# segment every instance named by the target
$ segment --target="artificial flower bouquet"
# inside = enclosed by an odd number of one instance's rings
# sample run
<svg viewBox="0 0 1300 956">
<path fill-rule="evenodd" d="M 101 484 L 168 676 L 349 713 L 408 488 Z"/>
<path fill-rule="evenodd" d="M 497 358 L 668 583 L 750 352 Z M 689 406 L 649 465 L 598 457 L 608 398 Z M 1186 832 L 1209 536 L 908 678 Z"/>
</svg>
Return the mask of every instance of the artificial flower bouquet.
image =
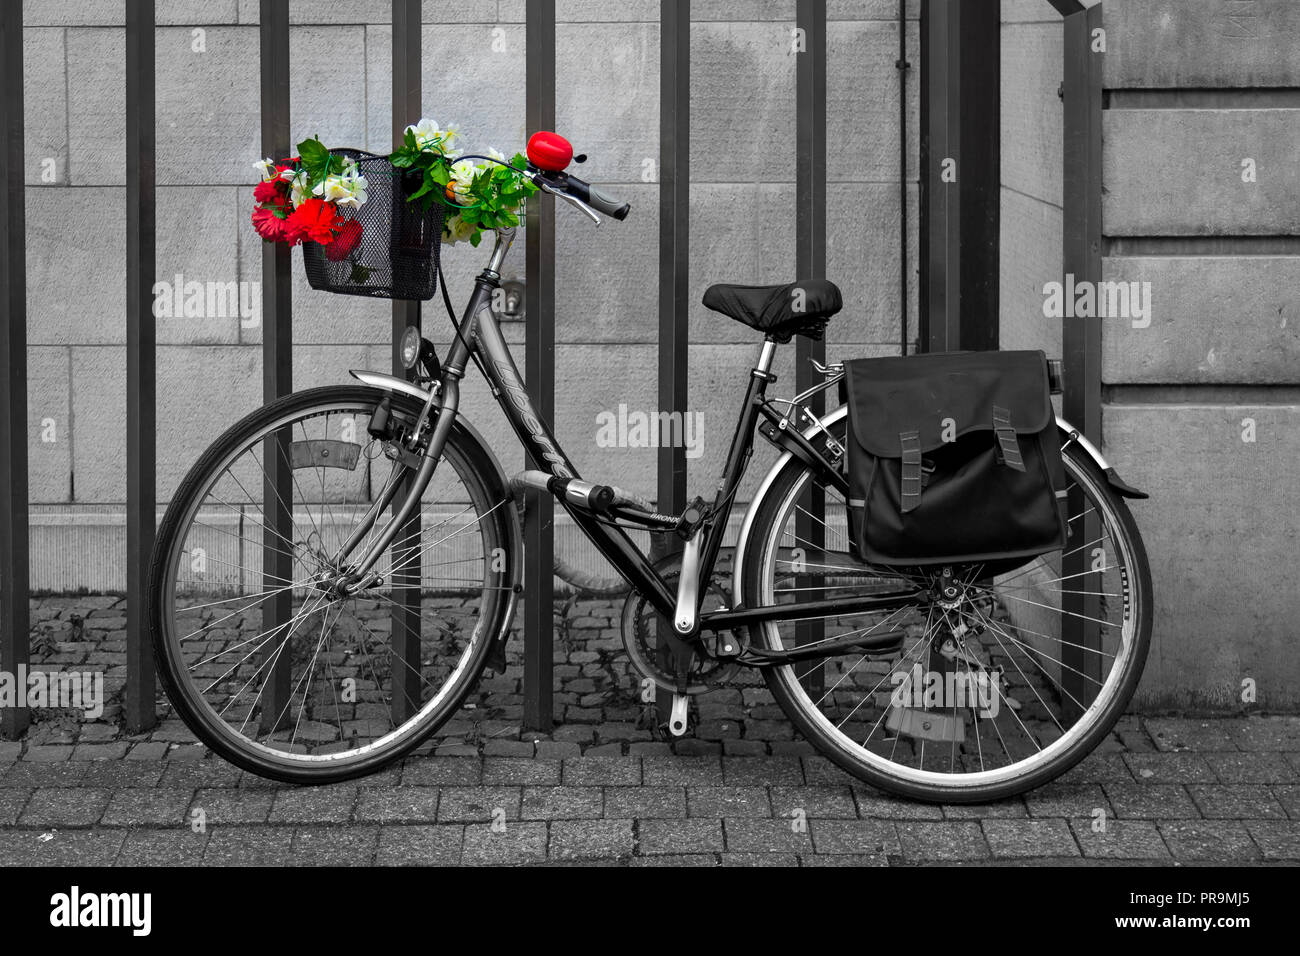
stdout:
<svg viewBox="0 0 1300 956">
<path fill-rule="evenodd" d="M 435 121 L 423 119 L 405 130 L 403 144 L 385 158 L 397 179 L 416 188 L 401 191 L 401 200 L 426 213 L 435 201 L 444 205 L 440 241 L 451 243 L 467 240 L 477 247 L 483 230 L 517 225 L 524 200 L 538 189 L 521 172 L 527 161 L 521 153 L 509 160 L 490 147 L 486 157 L 463 156 L 453 145 L 459 134 L 454 128 L 441 129 Z M 282 160 L 264 159 L 255 164 L 263 176 L 253 193 L 257 206 L 251 215 L 254 228 L 265 241 L 295 245 L 307 241 L 318 244 L 329 261 L 347 260 L 360 245 L 366 224 L 354 214 L 367 202 L 372 184 L 362 172 L 354 151 L 332 152 L 315 137 L 299 143 L 297 156 Z"/>
</svg>

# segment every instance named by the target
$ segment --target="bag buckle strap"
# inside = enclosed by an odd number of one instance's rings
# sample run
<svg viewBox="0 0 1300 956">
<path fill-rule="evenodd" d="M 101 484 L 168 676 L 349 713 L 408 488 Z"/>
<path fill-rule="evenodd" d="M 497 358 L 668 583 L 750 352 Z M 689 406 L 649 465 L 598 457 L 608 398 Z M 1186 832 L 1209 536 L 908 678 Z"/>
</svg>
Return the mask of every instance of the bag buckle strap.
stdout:
<svg viewBox="0 0 1300 956">
<path fill-rule="evenodd" d="M 922 457 L 919 432 L 914 430 L 900 433 L 901 463 L 901 497 L 900 510 L 905 513 L 913 510 L 919 506 L 923 488 Z"/>
<path fill-rule="evenodd" d="M 1016 433 L 1011 424 L 1009 411 L 1001 407 L 994 405 L 992 412 L 994 431 L 998 442 L 999 462 L 1016 471 L 1025 472 L 1025 468 L 1019 447 Z"/>
</svg>

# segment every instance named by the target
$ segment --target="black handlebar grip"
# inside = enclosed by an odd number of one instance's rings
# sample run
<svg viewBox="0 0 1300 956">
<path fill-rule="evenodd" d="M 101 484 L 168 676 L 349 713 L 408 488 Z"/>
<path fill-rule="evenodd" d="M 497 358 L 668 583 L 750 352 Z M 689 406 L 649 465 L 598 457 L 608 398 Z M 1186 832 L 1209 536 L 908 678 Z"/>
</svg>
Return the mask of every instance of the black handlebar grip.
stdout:
<svg viewBox="0 0 1300 956">
<path fill-rule="evenodd" d="M 619 200 L 602 192 L 588 183 L 574 176 L 568 176 L 568 184 L 570 194 L 595 209 L 620 221 L 625 220 L 630 211 L 630 204 Z"/>
</svg>

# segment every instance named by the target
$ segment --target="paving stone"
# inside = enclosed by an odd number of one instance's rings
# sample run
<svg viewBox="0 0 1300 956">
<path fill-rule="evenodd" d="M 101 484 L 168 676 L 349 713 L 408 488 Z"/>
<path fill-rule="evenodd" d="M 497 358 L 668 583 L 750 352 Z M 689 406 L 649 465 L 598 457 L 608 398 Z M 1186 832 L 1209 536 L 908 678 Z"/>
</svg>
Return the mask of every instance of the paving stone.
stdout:
<svg viewBox="0 0 1300 956">
<path fill-rule="evenodd" d="M 845 785 L 861 787 L 862 783 L 826 758 L 818 755 L 801 757 L 801 762 L 806 783 L 810 785 L 830 785 L 834 786 Z"/>
<path fill-rule="evenodd" d="M 559 760 L 547 759 L 485 758 L 483 762 L 482 781 L 483 785 L 508 786 L 533 785 L 537 786 L 558 785 L 561 781 L 561 764 Z"/>
<path fill-rule="evenodd" d="M 725 848 L 720 820 L 645 819 L 638 822 L 638 852 L 641 856 L 660 854 L 686 854 L 720 852 Z"/>
<path fill-rule="evenodd" d="M 194 764 L 165 764 L 159 782 L 159 786 L 188 788 L 234 787 L 238 785 L 243 774 L 238 768 L 223 761 L 212 760 Z"/>
<path fill-rule="evenodd" d="M 894 821 L 865 819 L 852 821 L 832 820 L 813 820 L 809 826 L 816 854 L 847 854 L 871 856 L 880 855 L 901 856 L 901 848 L 897 825 Z"/>
<path fill-rule="evenodd" d="M 610 744 L 595 745 L 588 748 L 584 751 L 584 755 L 590 757 L 613 757 L 622 756 L 623 752 L 623 743 L 608 743 Z"/>
<path fill-rule="evenodd" d="M 1218 779 L 1202 756 L 1190 753 L 1156 753 L 1152 754 L 1125 754 L 1124 758 L 1137 782 L 1154 784 L 1173 783 L 1215 783 Z"/>
<path fill-rule="evenodd" d="M 209 829 L 240 824 L 263 823 L 268 819 L 274 798 L 274 791 L 219 787 L 199 790 L 194 796 L 185 816 L 187 822 L 194 820 L 194 810 L 202 810 L 205 823 Z"/>
<path fill-rule="evenodd" d="M 408 761 L 402 770 L 401 785 L 430 786 L 446 785 L 451 786 L 476 786 L 482 781 L 482 762 L 476 757 L 431 757 L 427 759 Z"/>
<path fill-rule="evenodd" d="M 1176 821 L 1160 822 L 1157 828 L 1175 859 L 1222 862 L 1258 859 L 1261 855 L 1259 849 L 1252 840 L 1244 824 L 1234 821 Z"/>
<path fill-rule="evenodd" d="M 1300 786 L 1285 785 L 1287 786 L 1275 786 L 1271 788 L 1273 794 L 1291 819 L 1300 819 Z"/>
<path fill-rule="evenodd" d="M 944 819 L 1022 819 L 1028 817 L 1028 812 L 1020 796 L 988 804 L 942 805 Z"/>
<path fill-rule="evenodd" d="M 187 828 L 162 830 L 135 830 L 127 833 L 115 860 L 117 866 L 163 867 L 168 866 L 196 866 L 201 863 L 209 837 L 208 832 L 196 833 Z"/>
<path fill-rule="evenodd" d="M 1233 726 L 1239 721 L 1160 718 L 1147 718 L 1144 722 L 1156 749 L 1166 753 L 1188 750 L 1195 752 L 1220 751 L 1234 751 L 1238 749 L 1235 741 L 1237 732 Z"/>
<path fill-rule="evenodd" d="M 758 854 L 777 853 L 799 854 L 813 852 L 813 844 L 809 830 L 810 824 L 805 820 L 798 823 L 791 819 L 740 819 L 729 818 L 722 820 L 727 851 Z"/>
<path fill-rule="evenodd" d="M 1261 785 L 1194 785 L 1188 788 L 1191 796 L 1199 808 L 1202 815 L 1208 819 L 1285 819 L 1288 814 L 1271 789 Z"/>
<path fill-rule="evenodd" d="M 269 819 L 269 823 L 345 823 L 350 820 L 357 800 L 358 793 L 356 784 L 337 784 L 329 786 L 277 790 Z"/>
<path fill-rule="evenodd" d="M 906 800 L 871 790 L 854 788 L 853 792 L 858 811 L 858 815 L 865 819 L 884 819 L 941 820 L 943 816 L 941 809 L 935 805 Z"/>
<path fill-rule="evenodd" d="M 1030 817 L 1065 817 L 1074 816 L 1091 817 L 1096 809 L 1100 809 L 1113 816 L 1113 811 L 1100 785 L 1092 784 L 1067 784 L 1053 782 L 1023 795 Z"/>
<path fill-rule="evenodd" d="M 642 761 L 640 757 L 627 756 L 625 757 L 585 757 L 564 760 L 562 764 L 562 781 L 564 785 L 597 786 L 640 785 L 642 781 Z"/>
<path fill-rule="evenodd" d="M 548 857 L 553 860 L 622 860 L 631 858 L 634 844 L 632 820 L 560 820 L 550 824 L 549 847 Z"/>
<path fill-rule="evenodd" d="M 26 788 L 0 789 L 0 826 L 13 826 L 30 798 L 32 790 Z"/>
<path fill-rule="evenodd" d="M 404 786 L 393 788 L 379 788 L 363 787 L 359 790 L 353 816 L 358 822 L 393 823 L 431 823 L 438 819 L 439 789 L 434 787 Z"/>
<path fill-rule="evenodd" d="M 1300 821 L 1250 821 L 1245 824 L 1247 830 L 1260 849 L 1265 859 L 1272 860 L 1300 860 Z"/>
<path fill-rule="evenodd" d="M 503 818 L 507 820 L 519 820 L 521 793 L 520 788 L 494 787 L 446 787 L 441 790 L 438 809 L 438 822 L 461 823 L 490 822 Z"/>
<path fill-rule="evenodd" d="M 104 788 L 83 788 L 71 789 L 59 788 L 55 789 L 39 789 L 34 791 L 19 820 L 20 826 L 50 828 L 91 826 L 99 820 L 108 805 L 112 792 Z"/>
<path fill-rule="evenodd" d="M 796 809 L 802 811 L 806 818 L 856 818 L 857 807 L 852 790 L 848 787 L 810 786 L 793 788 L 773 787 L 770 792 L 773 814 L 778 817 L 789 818 Z"/>
<path fill-rule="evenodd" d="M 72 746 L 56 745 L 36 745 L 28 747 L 23 759 L 31 763 L 61 763 L 70 759 L 73 750 Z"/>
<path fill-rule="evenodd" d="M 144 763 L 126 760 L 110 761 L 86 764 L 86 771 L 80 782 L 80 786 L 99 786 L 113 788 L 147 788 L 159 785 L 164 771 L 164 765 L 160 763 Z M 174 789 L 194 789 L 179 783 Z"/>
<path fill-rule="evenodd" d="M 23 745 L 21 741 L 4 741 L 0 740 L 0 764 L 6 764 L 17 760 L 21 756 Z"/>
<path fill-rule="evenodd" d="M 380 866 L 439 866 L 458 865 L 461 859 L 464 826 L 456 825 L 440 825 L 436 826 L 384 826 L 380 831 L 376 863 Z"/>
<path fill-rule="evenodd" d="M 461 861 L 462 865 L 514 865 L 545 861 L 547 848 L 547 825 L 542 823 L 512 822 L 507 824 L 503 830 L 494 830 L 490 824 L 479 824 L 466 827 Z"/>
<path fill-rule="evenodd" d="M 1103 788 L 1116 817 L 1123 818 L 1176 819 L 1183 818 L 1195 818 L 1201 815 L 1196 804 L 1182 785 L 1171 784 L 1147 785 L 1132 783 L 1122 784 L 1108 784 Z"/>
<path fill-rule="evenodd" d="M 897 824 L 904 859 L 912 860 L 974 860 L 989 857 L 989 850 L 979 823 L 971 821 L 902 821 Z"/>
<path fill-rule="evenodd" d="M 530 741 L 525 741 L 496 739 L 485 742 L 483 753 L 486 757 L 532 758 L 534 754 L 534 744 Z"/>
<path fill-rule="evenodd" d="M 556 761 L 567 758 L 579 757 L 581 753 L 581 748 L 577 743 L 553 741 L 537 741 L 535 756 L 540 759 Z"/>
<path fill-rule="evenodd" d="M 193 791 L 186 789 L 160 789 L 121 789 L 112 792 L 111 799 L 101 821 L 104 826 L 180 826 L 186 823 L 186 811 L 193 797 Z"/>
<path fill-rule="evenodd" d="M 630 864 L 635 867 L 663 867 L 667 868 L 690 867 L 714 867 L 720 865 L 717 854 L 668 854 L 634 857 Z"/>
<path fill-rule="evenodd" d="M 376 855 L 379 831 L 377 827 L 313 827 L 298 827 L 294 832 L 291 848 L 293 866 L 371 866 Z"/>
<path fill-rule="evenodd" d="M 76 764 L 58 763 L 30 763 L 26 761 L 19 761 L 8 766 L 0 777 L 0 787 L 34 788 L 41 787 L 77 787 L 84 778 L 88 765 L 80 763 Z"/>
<path fill-rule="evenodd" d="M 1094 752 L 1053 782 L 1062 784 L 1117 783 L 1134 783 L 1134 777 L 1122 753 L 1098 753 Z"/>
<path fill-rule="evenodd" d="M 886 867 L 890 865 L 888 855 L 882 852 L 875 854 L 831 854 L 817 853 L 810 855 L 800 855 L 799 862 L 802 867 L 840 867 L 851 868 L 874 867 Z"/>
<path fill-rule="evenodd" d="M 168 748 L 167 744 L 159 742 L 142 741 L 131 745 L 126 755 L 126 759 L 134 761 L 150 761 L 161 760 L 167 752 Z"/>
<path fill-rule="evenodd" d="M 611 818 L 651 819 L 656 818 L 679 818 L 687 816 L 686 795 L 685 787 L 604 787 L 604 816 Z"/>
<path fill-rule="evenodd" d="M 598 787 L 525 787 L 522 793 L 521 820 L 600 819 L 604 814 L 604 798 L 602 789 Z"/>
<path fill-rule="evenodd" d="M 785 852 L 757 853 L 740 852 L 736 853 L 726 852 L 719 855 L 720 865 L 724 867 L 795 867 L 799 865 L 799 855 Z"/>
<path fill-rule="evenodd" d="M 1065 820 L 1049 820 L 985 819 L 982 824 L 984 834 L 994 857 L 1019 858 L 1079 856 L 1080 851 Z"/>
<path fill-rule="evenodd" d="M 723 741 L 723 754 L 727 756 L 743 756 L 752 757 L 767 755 L 768 745 L 762 741 L 750 740 L 735 740 L 729 739 Z M 729 856 L 724 854 L 724 859 Z M 780 752 L 774 750 L 774 754 Z"/>
<path fill-rule="evenodd" d="M 722 742 L 701 740 L 697 738 L 688 737 L 675 741 L 671 746 L 673 753 L 679 756 L 687 757 L 720 756 L 723 751 Z"/>
<path fill-rule="evenodd" d="M 1233 730 L 1235 742 L 1240 749 L 1246 751 L 1283 751 L 1293 753 L 1300 751 L 1300 716 L 1278 716 L 1267 718 L 1250 718 L 1234 723 Z"/>
<path fill-rule="evenodd" d="M 716 786 L 722 783 L 723 775 L 721 759 L 711 756 L 682 756 L 674 755 L 663 757 L 646 757 L 642 759 L 644 784 L 650 786 Z"/>
<path fill-rule="evenodd" d="M 1168 858 L 1169 854 L 1154 823 L 1146 820 L 1107 820 L 1104 831 L 1094 831 L 1092 819 L 1076 819 L 1070 821 L 1071 829 L 1085 857 L 1135 860 Z"/>
<path fill-rule="evenodd" d="M 211 830 L 202 863 L 206 866 L 248 867 L 253 866 L 288 866 L 292 861 L 291 847 L 293 828 L 285 826 L 234 826 Z"/>
<path fill-rule="evenodd" d="M 46 867 L 56 866 L 103 867 L 111 865 L 122 845 L 127 831 L 116 829 L 42 831 L 43 830 L 0 830 L 0 866 L 23 866 Z"/>
<path fill-rule="evenodd" d="M 802 765 L 798 757 L 773 757 L 764 758 L 748 757 L 726 757 L 722 758 L 723 770 L 723 783 L 728 786 L 799 786 L 804 784 Z"/>
<path fill-rule="evenodd" d="M 687 799 L 688 815 L 692 817 L 719 818 L 730 816 L 772 817 L 771 803 L 767 789 L 760 787 L 739 787 L 693 786 L 687 788 Z"/>
<path fill-rule="evenodd" d="M 73 749 L 70 759 L 76 761 L 83 760 L 94 761 L 117 760 L 125 756 L 130 746 L 128 742 L 122 742 L 77 744 Z"/>
<path fill-rule="evenodd" d="M 1300 781 L 1300 777 L 1280 754 L 1268 752 L 1251 752 L 1247 753 L 1211 753 L 1203 755 L 1205 760 L 1222 783 L 1234 784 L 1286 784 Z"/>
</svg>

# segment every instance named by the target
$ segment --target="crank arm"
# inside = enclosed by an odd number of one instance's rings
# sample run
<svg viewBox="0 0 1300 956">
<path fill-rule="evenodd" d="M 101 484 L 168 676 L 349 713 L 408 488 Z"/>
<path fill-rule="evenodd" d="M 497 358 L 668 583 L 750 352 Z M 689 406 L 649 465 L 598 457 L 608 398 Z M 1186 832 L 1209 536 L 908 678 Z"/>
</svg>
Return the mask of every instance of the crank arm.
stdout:
<svg viewBox="0 0 1300 956">
<path fill-rule="evenodd" d="M 749 647 L 735 658 L 736 663 L 749 667 L 764 668 L 780 666 L 803 661 L 824 658 L 844 651 L 862 650 L 868 653 L 892 652 L 900 648 L 907 632 L 899 630 L 879 634 L 848 636 L 839 639 L 834 638 L 795 648 L 777 651 Z"/>
</svg>

